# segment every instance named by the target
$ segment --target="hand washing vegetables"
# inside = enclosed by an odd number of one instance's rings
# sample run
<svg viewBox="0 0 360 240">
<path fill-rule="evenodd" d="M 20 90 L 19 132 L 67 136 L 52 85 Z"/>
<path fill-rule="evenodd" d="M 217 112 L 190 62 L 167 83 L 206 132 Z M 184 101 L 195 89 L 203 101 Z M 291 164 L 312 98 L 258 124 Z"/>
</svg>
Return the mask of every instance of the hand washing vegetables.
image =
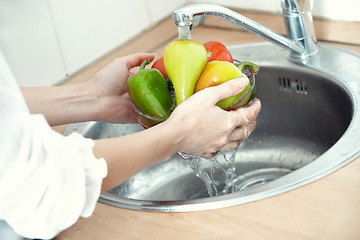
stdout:
<svg viewBox="0 0 360 240">
<path fill-rule="evenodd" d="M 128 89 L 130 97 L 139 115 L 139 122 L 146 128 L 153 126 L 167 119 L 170 115 L 174 108 L 196 92 L 208 87 L 215 86 L 232 79 L 246 76 L 250 79 L 249 83 L 241 93 L 218 102 L 217 105 L 226 110 L 232 110 L 244 106 L 255 97 L 256 90 L 254 74 L 258 73 L 259 68 L 256 64 L 249 62 L 239 62 L 235 63 L 230 53 L 225 46 L 218 42 L 212 41 L 202 44 L 198 42 L 190 40 L 174 40 L 167 45 L 163 56 L 156 60 L 150 69 L 144 69 L 149 62 L 147 59 L 141 65 L 138 73 L 128 79 Z"/>
<path fill-rule="evenodd" d="M 167 45 L 165 50 L 164 57 L 164 63 L 165 69 L 173 85 L 175 91 L 176 101 L 177 106 L 193 94 L 196 83 L 200 75 L 204 68 L 207 61 L 207 53 L 204 45 L 198 42 L 190 40 L 174 40 Z"/>
<path fill-rule="evenodd" d="M 141 65 L 138 73 L 128 78 L 128 89 L 129 95 L 133 103 L 136 107 L 141 113 L 149 116 L 151 118 L 143 118 L 147 125 L 152 126 L 167 119 L 172 111 L 174 107 L 174 101 L 168 89 L 168 84 L 166 80 L 162 75 L 157 69 L 145 69 L 145 67 L 149 62 L 149 60 L 144 60 Z"/>
</svg>

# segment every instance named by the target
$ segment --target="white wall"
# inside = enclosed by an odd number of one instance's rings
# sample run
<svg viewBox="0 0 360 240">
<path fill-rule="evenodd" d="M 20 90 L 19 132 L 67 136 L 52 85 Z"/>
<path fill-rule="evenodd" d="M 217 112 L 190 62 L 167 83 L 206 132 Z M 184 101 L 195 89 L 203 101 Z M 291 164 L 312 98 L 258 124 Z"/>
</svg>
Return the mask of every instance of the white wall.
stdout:
<svg viewBox="0 0 360 240">
<path fill-rule="evenodd" d="M 173 9 L 184 4 L 187 0 L 133 0 L 129 1 L 111 0 L 1 0 L 0 5 L 0 48 L 8 62 L 20 86 L 37 86 L 52 85 L 58 82 L 117 47 L 170 14 Z"/>
<path fill-rule="evenodd" d="M 194 0 L 190 1 L 184 0 L 133 0 L 129 1 L 113 0 L 0 0 L 0 48 L 8 62 L 21 86 L 37 86 L 52 85 L 62 80 L 68 75 L 72 74 L 135 36 L 170 14 L 172 10 L 188 2 L 211 2 L 231 7 L 276 12 L 280 12 L 280 0 Z M 346 21 L 360 21 L 360 2 L 356 0 L 314 0 L 314 15 Z"/>
<path fill-rule="evenodd" d="M 54 26 L 64 60 L 65 68 L 68 73 L 73 73 L 92 60 L 97 58 L 143 30 L 149 24 L 150 19 L 144 6 L 144 0 L 132 0 L 131 3 L 126 4 L 122 1 L 114 0 L 98 1 L 100 0 L 49 0 L 49 7 L 50 13 L 53 19 Z"/>
<path fill-rule="evenodd" d="M 314 0 L 314 5 L 313 12 L 314 16 L 318 16 L 327 18 L 328 19 L 338 20 L 345 21 L 349 21 L 360 22 L 360 1 L 358 0 Z"/>
</svg>

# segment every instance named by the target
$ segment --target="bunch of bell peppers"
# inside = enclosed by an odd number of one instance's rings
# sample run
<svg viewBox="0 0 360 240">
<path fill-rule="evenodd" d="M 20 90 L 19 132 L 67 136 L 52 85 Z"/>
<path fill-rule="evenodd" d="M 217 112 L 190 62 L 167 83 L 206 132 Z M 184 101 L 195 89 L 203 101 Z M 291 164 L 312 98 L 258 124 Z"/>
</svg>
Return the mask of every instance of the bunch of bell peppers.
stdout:
<svg viewBox="0 0 360 240">
<path fill-rule="evenodd" d="M 191 40 L 174 40 L 167 45 L 164 54 L 164 56 L 155 61 L 151 68 L 147 69 L 145 67 L 150 61 L 146 60 L 141 64 L 139 72 L 128 79 L 128 87 L 129 95 L 137 111 L 146 117 L 142 119 L 147 127 L 153 126 L 167 119 L 176 106 L 180 104 L 193 94 L 205 88 L 218 85 L 231 79 L 246 76 L 243 72 L 248 69 L 252 74 L 256 74 L 260 70 L 256 64 L 249 62 L 244 62 L 234 65 L 232 56 L 226 46 L 219 42 L 215 41 L 211 41 L 204 44 Z M 235 96 L 227 98 L 217 103 L 218 106 L 226 110 L 234 109 L 246 105 L 249 101 L 255 97 L 256 87 L 253 88 L 251 94 L 246 94 L 249 93 L 250 83 L 241 93 Z"/>
</svg>

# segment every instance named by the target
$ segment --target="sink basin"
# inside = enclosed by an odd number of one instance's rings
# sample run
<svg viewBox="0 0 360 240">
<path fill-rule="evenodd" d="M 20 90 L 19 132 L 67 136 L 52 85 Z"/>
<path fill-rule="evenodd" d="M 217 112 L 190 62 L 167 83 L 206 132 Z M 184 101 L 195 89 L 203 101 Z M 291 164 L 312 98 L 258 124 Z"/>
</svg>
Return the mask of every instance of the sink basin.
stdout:
<svg viewBox="0 0 360 240">
<path fill-rule="evenodd" d="M 205 184 L 199 179 L 184 160 L 175 155 L 168 161 L 146 169 L 109 191 L 102 194 L 99 200 L 104 203 L 125 208 L 140 210 L 173 212 L 180 211 L 195 211 L 212 209 L 236 205 L 262 199 L 285 192 L 312 182 L 333 172 L 358 157 L 360 153 L 360 146 L 357 142 L 360 137 L 360 78 L 358 71 L 360 64 L 360 55 L 346 50 L 320 44 L 320 54 L 302 63 L 293 63 L 288 60 L 289 52 L 269 43 L 255 43 L 242 45 L 230 46 L 234 59 L 251 61 L 260 64 L 261 69 L 256 79 L 257 89 L 257 96 L 262 102 L 262 110 L 258 118 L 257 128 L 246 141 L 241 144 L 235 156 L 235 171 L 237 184 L 240 186 L 236 192 L 214 197 L 209 197 Z M 128 124 L 124 125 L 99 122 L 87 122 L 69 125 L 63 134 L 67 135 L 74 131 L 93 139 L 120 136 L 143 130 L 139 124 Z"/>
</svg>

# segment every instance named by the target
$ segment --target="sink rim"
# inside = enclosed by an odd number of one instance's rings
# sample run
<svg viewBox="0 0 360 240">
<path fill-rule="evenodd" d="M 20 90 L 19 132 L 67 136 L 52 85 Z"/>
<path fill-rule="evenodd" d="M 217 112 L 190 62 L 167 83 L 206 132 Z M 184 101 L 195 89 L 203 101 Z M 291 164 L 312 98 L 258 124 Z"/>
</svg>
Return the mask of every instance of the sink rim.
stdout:
<svg viewBox="0 0 360 240">
<path fill-rule="evenodd" d="M 280 178 L 258 187 L 220 196 L 203 198 L 191 200 L 167 201 L 152 201 L 132 199 L 122 197 L 105 192 L 100 195 L 99 201 L 110 205 L 128 209 L 147 211 L 166 212 L 181 212 L 200 211 L 228 207 L 255 201 L 277 195 L 318 180 L 337 170 L 359 157 L 360 153 L 360 147 L 356 148 L 355 139 L 359 137 L 360 127 L 360 113 L 359 109 L 360 101 L 360 90 L 356 91 L 356 89 L 360 89 L 360 78 L 350 71 L 340 69 L 323 56 L 327 54 L 336 56 L 337 54 L 342 53 L 349 57 L 354 57 L 360 65 L 360 54 L 341 48 L 320 44 L 320 50 L 321 54 L 317 58 L 313 58 L 308 61 L 301 64 L 289 62 L 287 59 L 289 52 L 270 43 L 264 42 L 229 46 L 230 51 L 239 48 L 248 48 L 255 47 L 259 53 L 266 48 L 271 47 L 271 51 L 277 52 L 274 55 L 277 61 L 275 66 L 272 57 L 266 56 L 260 59 L 253 59 L 261 66 L 272 67 L 276 66 L 303 69 L 305 67 L 325 75 L 329 76 L 338 74 L 337 72 L 331 71 L 324 72 L 324 69 L 336 69 L 344 75 L 336 80 L 346 88 L 353 104 L 353 115 L 350 124 L 339 140 L 324 153 L 312 162 Z M 247 54 L 248 60 L 251 61 L 251 56 L 252 52 Z"/>
</svg>

